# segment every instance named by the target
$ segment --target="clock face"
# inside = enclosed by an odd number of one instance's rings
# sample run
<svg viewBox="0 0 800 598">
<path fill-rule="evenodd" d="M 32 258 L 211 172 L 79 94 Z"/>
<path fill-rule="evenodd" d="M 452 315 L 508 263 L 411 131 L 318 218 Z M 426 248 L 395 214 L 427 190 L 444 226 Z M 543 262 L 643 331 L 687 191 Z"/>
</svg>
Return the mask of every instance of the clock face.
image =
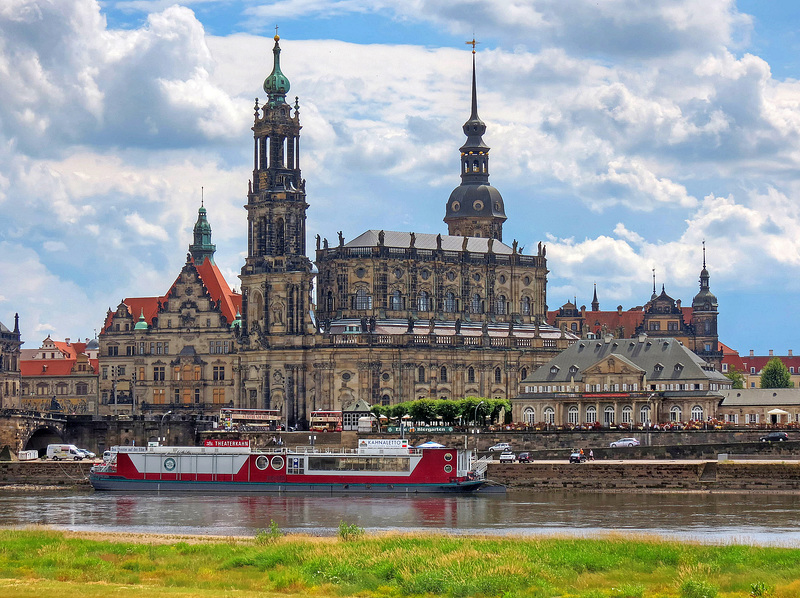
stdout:
<svg viewBox="0 0 800 598">
<path fill-rule="evenodd" d="M 480 200 L 476 200 L 473 204 L 473 206 L 474 210 L 479 212 L 483 209 L 484 205 Z"/>
<path fill-rule="evenodd" d="M 460 203 L 457 201 L 453 201 L 451 205 L 451 208 L 454 212 L 458 212 L 460 209 Z"/>
</svg>

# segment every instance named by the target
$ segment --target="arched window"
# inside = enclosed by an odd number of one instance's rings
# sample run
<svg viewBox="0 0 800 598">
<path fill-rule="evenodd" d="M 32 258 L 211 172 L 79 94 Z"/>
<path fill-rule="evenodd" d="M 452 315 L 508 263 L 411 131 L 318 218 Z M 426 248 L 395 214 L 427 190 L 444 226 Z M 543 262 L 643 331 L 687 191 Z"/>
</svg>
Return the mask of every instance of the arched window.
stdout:
<svg viewBox="0 0 800 598">
<path fill-rule="evenodd" d="M 501 315 L 505 315 L 507 312 L 507 304 L 505 295 L 500 295 L 496 298 L 495 305 L 495 313 Z"/>
<path fill-rule="evenodd" d="M 474 367 L 470 366 L 467 371 L 467 382 L 472 383 L 476 382 L 475 381 L 475 372 Z"/>
<path fill-rule="evenodd" d="M 522 298 L 521 305 L 521 311 L 522 315 L 531 315 L 531 302 L 530 298 L 526 296 Z"/>
<path fill-rule="evenodd" d="M 678 422 L 682 421 L 682 412 L 679 406 L 673 406 L 670 410 L 670 422 Z"/>
<path fill-rule="evenodd" d="M 549 406 L 544 408 L 543 415 L 544 422 L 548 424 L 555 424 L 555 410 Z"/>
<path fill-rule="evenodd" d="M 472 167 L 473 172 L 479 172 L 480 168 L 479 167 L 479 163 L 476 159 L 474 162 L 473 160 L 473 169 Z"/>
<path fill-rule="evenodd" d="M 694 405 L 691 410 L 691 419 L 697 421 L 703 421 L 703 408 L 698 405 Z"/>
<path fill-rule="evenodd" d="M 417 311 L 430 311 L 429 304 L 429 294 L 425 291 L 419 291 L 417 298 Z"/>
<path fill-rule="evenodd" d="M 381 405 L 386 406 L 388 406 L 390 403 L 390 399 L 389 395 L 385 394 L 384 394 L 381 399 Z"/>
<path fill-rule="evenodd" d="M 578 327 L 576 322 L 572 322 L 571 325 L 571 331 L 573 332 L 577 332 Z"/>
<path fill-rule="evenodd" d="M 604 424 L 609 425 L 614 424 L 615 420 L 615 414 L 614 407 L 609 405 L 605 407 L 604 412 Z"/>
<path fill-rule="evenodd" d="M 528 369 L 524 367 L 521 370 L 520 374 L 520 378 L 521 380 L 525 380 L 527 378 L 528 374 Z"/>
<path fill-rule="evenodd" d="M 456 302 L 455 295 L 451 292 L 445 293 L 444 302 L 444 312 L 452 313 L 456 311 Z"/>
<path fill-rule="evenodd" d="M 502 382 L 502 372 L 500 367 L 496 367 L 494 371 L 494 379 L 495 383 L 499 383 L 498 384 Z"/>
<path fill-rule="evenodd" d="M 597 422 L 597 411 L 595 405 L 589 405 L 586 410 L 586 423 L 593 424 Z"/>
<path fill-rule="evenodd" d="M 401 292 L 399 290 L 395 290 L 392 294 L 390 300 L 390 309 L 393 310 L 398 311 L 403 309 L 403 301 Z"/>
<path fill-rule="evenodd" d="M 641 424 L 645 425 L 651 422 L 650 415 L 650 409 L 647 405 L 640 407 L 640 416 L 639 420 Z"/>
<path fill-rule="evenodd" d="M 424 366 L 419 366 L 418 369 L 418 382 L 420 383 L 424 383 L 425 381 L 425 370 Z"/>
<path fill-rule="evenodd" d="M 448 380 L 448 374 L 446 366 L 442 366 L 440 369 L 440 382 L 447 382 Z"/>
<path fill-rule="evenodd" d="M 526 407 L 523 411 L 523 422 L 527 424 L 535 424 L 535 410 L 531 407 Z"/>
<path fill-rule="evenodd" d="M 622 408 L 622 423 L 627 424 L 632 424 L 632 406 L 627 405 Z"/>
<path fill-rule="evenodd" d="M 476 293 L 472 295 L 470 306 L 470 311 L 475 314 L 482 313 L 481 304 L 481 300 L 480 295 Z"/>
<path fill-rule="evenodd" d="M 579 411 L 578 407 L 573 405 L 569 407 L 568 412 L 568 423 L 570 424 L 577 425 L 579 422 Z"/>
<path fill-rule="evenodd" d="M 354 309 L 359 310 L 366 310 L 372 308 L 372 296 L 367 293 L 366 289 L 361 288 L 356 291 L 354 303 Z"/>
</svg>

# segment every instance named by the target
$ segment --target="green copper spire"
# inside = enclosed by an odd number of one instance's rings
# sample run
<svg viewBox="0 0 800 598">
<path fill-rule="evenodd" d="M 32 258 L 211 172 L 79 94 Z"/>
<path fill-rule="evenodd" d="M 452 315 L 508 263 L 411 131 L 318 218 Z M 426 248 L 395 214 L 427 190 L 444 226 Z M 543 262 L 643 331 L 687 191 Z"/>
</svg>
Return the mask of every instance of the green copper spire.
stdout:
<svg viewBox="0 0 800 598">
<path fill-rule="evenodd" d="M 286 103 L 285 97 L 291 87 L 289 81 L 281 71 L 280 66 L 280 55 L 279 36 L 276 34 L 274 38 L 275 44 L 273 48 L 274 62 L 273 70 L 265 81 L 263 87 L 268 96 L 268 102 L 269 106 L 273 107 L 277 105 Z"/>
<path fill-rule="evenodd" d="M 201 206 L 198 212 L 198 217 L 194 227 L 194 243 L 188 247 L 196 265 L 202 265 L 207 258 L 213 263 L 214 261 L 213 257 L 216 249 L 215 245 L 211 243 L 211 237 L 212 229 L 206 217 L 207 213 L 204 207 L 204 200 L 201 198 Z"/>
</svg>

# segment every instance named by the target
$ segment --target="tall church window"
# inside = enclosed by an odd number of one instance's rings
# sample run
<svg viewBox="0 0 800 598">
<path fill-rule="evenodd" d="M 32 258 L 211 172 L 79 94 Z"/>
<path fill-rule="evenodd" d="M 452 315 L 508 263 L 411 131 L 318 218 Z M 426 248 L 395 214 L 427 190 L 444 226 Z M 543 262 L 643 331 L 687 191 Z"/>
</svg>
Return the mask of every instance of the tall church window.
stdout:
<svg viewBox="0 0 800 598">
<path fill-rule="evenodd" d="M 467 371 L 467 382 L 470 383 L 474 383 L 475 381 L 475 372 L 474 368 L 470 366 Z"/>
<path fill-rule="evenodd" d="M 495 305 L 495 313 L 501 315 L 505 315 L 507 312 L 507 308 L 506 299 L 505 295 L 500 295 L 496 298 Z"/>
<path fill-rule="evenodd" d="M 520 378 L 521 380 L 525 380 L 527 378 L 528 372 L 527 368 L 522 367 L 520 374 Z"/>
<path fill-rule="evenodd" d="M 530 315 L 531 311 L 531 302 L 530 298 L 526 296 L 522 298 L 521 307 L 521 311 L 523 315 Z"/>
<path fill-rule="evenodd" d="M 418 311 L 430 311 L 429 304 L 429 294 L 425 291 L 419 291 L 417 298 L 417 307 Z"/>
<path fill-rule="evenodd" d="M 705 321 L 704 324 L 704 331 L 706 334 L 710 334 L 711 332 L 711 322 L 709 321 Z"/>
<path fill-rule="evenodd" d="M 444 311 L 450 313 L 456 312 L 456 301 L 454 293 L 449 292 L 445 294 L 444 301 Z"/>
<path fill-rule="evenodd" d="M 326 310 L 330 312 L 334 310 L 334 299 L 332 291 L 328 291 L 327 293 L 326 300 Z"/>
<path fill-rule="evenodd" d="M 496 367 L 494 371 L 494 379 L 495 383 L 499 383 L 498 384 L 502 382 L 502 372 L 500 367 Z"/>
<path fill-rule="evenodd" d="M 395 290 L 392 294 L 390 300 L 390 309 L 393 310 L 398 311 L 403 309 L 403 301 L 401 293 L 399 290 Z"/>
<path fill-rule="evenodd" d="M 447 382 L 448 380 L 448 374 L 446 366 L 442 366 L 440 369 L 440 382 Z"/>
<path fill-rule="evenodd" d="M 424 366 L 419 366 L 418 369 L 418 382 L 420 383 L 424 383 L 425 381 L 425 370 Z"/>
<path fill-rule="evenodd" d="M 354 309 L 359 310 L 367 310 L 372 308 L 372 296 L 367 293 L 366 289 L 361 288 L 357 290 L 355 295 L 354 302 Z"/>
<path fill-rule="evenodd" d="M 471 313 L 477 314 L 478 313 L 482 313 L 481 304 L 481 300 L 480 295 L 476 293 L 472 295 L 470 305 L 470 309 Z"/>
</svg>

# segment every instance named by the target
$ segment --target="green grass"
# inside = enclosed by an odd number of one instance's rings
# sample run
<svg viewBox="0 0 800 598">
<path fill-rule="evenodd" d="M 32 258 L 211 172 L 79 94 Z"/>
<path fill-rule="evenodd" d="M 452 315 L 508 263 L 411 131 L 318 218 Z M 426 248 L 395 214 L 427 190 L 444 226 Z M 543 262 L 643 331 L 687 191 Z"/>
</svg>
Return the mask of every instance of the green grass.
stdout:
<svg viewBox="0 0 800 598">
<path fill-rule="evenodd" d="M 92 598 L 96 596 L 307 596 L 412 597 L 597 598 L 748 598 L 755 596 L 786 598 L 800 596 L 800 550 L 764 547 L 703 545 L 651 539 L 612 537 L 594 539 L 457 537 L 442 535 L 370 535 L 358 532 L 328 539 L 281 535 L 274 529 L 253 539 L 201 540 L 147 538 L 130 541 L 87 538 L 80 534 L 35 530 L 0 530 L 0 595 L 6 597 L 47 596 Z"/>
</svg>

